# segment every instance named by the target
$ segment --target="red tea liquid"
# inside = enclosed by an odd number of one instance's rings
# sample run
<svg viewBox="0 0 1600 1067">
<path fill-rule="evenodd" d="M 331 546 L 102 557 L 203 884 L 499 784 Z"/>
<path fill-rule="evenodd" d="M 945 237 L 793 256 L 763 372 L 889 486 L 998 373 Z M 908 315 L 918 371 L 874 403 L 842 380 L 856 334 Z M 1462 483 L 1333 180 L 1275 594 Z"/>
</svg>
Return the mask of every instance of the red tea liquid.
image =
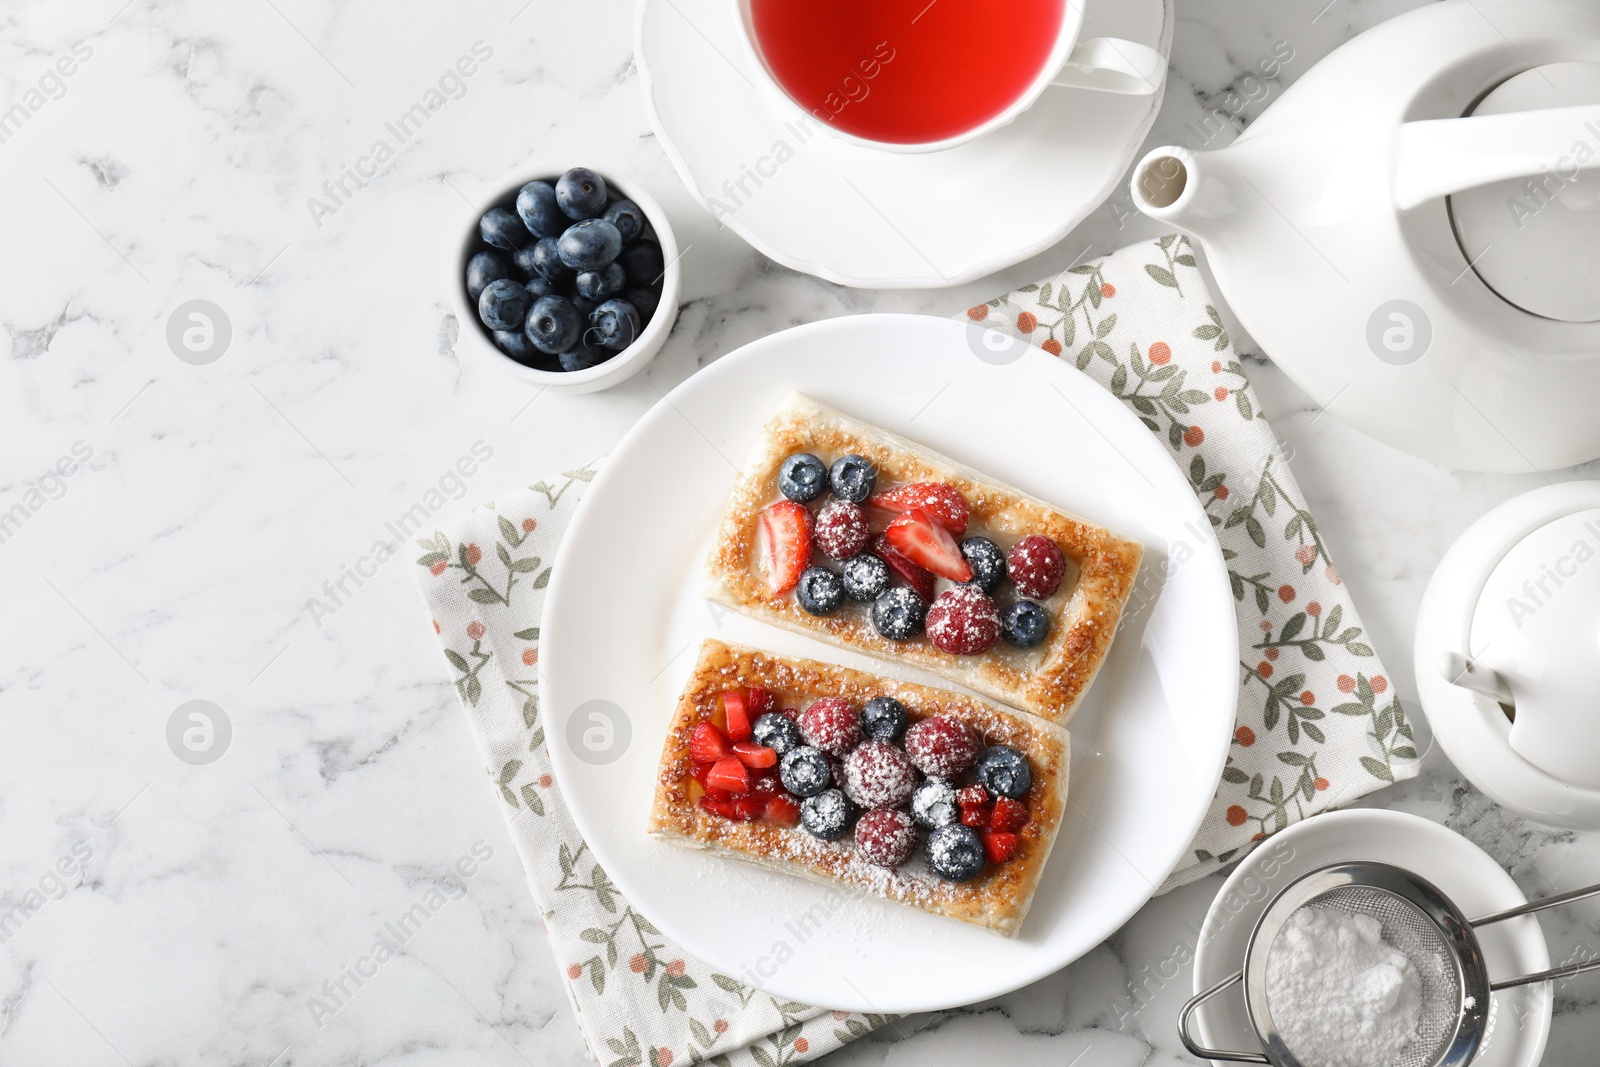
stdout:
<svg viewBox="0 0 1600 1067">
<path fill-rule="evenodd" d="M 1064 0 L 838 0 L 750 0 L 757 45 L 777 83 L 808 112 L 842 131 L 872 140 L 899 144 L 933 142 L 966 133 L 1006 110 L 1033 84 L 1051 55 L 1065 15 Z"/>
</svg>

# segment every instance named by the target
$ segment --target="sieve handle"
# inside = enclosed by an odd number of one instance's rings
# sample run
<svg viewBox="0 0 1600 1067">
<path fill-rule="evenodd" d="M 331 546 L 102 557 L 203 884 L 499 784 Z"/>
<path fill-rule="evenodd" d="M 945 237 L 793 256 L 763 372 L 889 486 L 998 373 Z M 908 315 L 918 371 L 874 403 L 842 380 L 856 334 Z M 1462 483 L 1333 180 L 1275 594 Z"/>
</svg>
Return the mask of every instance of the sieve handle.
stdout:
<svg viewBox="0 0 1600 1067">
<path fill-rule="evenodd" d="M 1494 991 L 1564 978 L 1600 968 L 1600 959 L 1568 964 L 1548 970 L 1491 983 L 1490 990 Z"/>
<path fill-rule="evenodd" d="M 1532 902 L 1478 919 L 1471 924 L 1474 929 L 1513 918 L 1531 914 L 1550 908 L 1600 895 L 1600 883 L 1586 888 L 1571 891 L 1541 900 Z M 1564 965 L 1544 971 L 1499 981 L 1490 985 L 1493 991 L 1568 977 L 1600 968 L 1600 959 Z"/>
<path fill-rule="evenodd" d="M 1600 895 L 1600 883 L 1586 888 L 1575 890 L 1519 906 L 1475 920 L 1470 924 L 1474 929 L 1491 924 L 1565 904 Z"/>
<path fill-rule="evenodd" d="M 1178 1029 L 1180 1038 L 1190 1053 L 1200 1059 L 1262 1064 L 1272 1064 L 1264 1054 L 1211 1049 L 1198 1044 L 1189 1031 L 1189 1023 L 1194 1013 L 1202 1003 L 1242 980 L 1243 971 L 1234 974 L 1193 997 L 1185 1004 L 1178 1017 Z"/>
</svg>

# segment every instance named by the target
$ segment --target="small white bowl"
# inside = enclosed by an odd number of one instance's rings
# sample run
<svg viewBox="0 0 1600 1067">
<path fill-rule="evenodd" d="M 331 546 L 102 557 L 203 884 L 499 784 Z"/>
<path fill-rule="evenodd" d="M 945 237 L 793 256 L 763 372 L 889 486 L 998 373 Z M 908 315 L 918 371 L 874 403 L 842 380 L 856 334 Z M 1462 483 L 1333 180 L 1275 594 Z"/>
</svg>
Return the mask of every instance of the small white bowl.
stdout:
<svg viewBox="0 0 1600 1067">
<path fill-rule="evenodd" d="M 468 298 L 465 276 L 467 262 L 479 251 L 492 250 L 503 255 L 503 250 L 491 248 L 480 236 L 479 219 L 494 206 L 515 212 L 515 198 L 524 184 L 537 180 L 555 181 L 568 167 L 537 167 L 497 185 L 498 193 L 478 204 L 464 233 L 450 286 L 463 343 L 502 370 L 522 380 L 577 394 L 608 388 L 627 379 L 644 367 L 665 343 L 679 311 L 680 272 L 678 247 L 665 213 L 658 202 L 633 181 L 598 167 L 593 168 L 605 179 L 608 190 L 639 205 L 662 251 L 665 267 L 657 310 L 632 345 L 597 366 L 574 372 L 547 371 L 523 365 L 500 351 L 479 318 L 476 303 Z"/>
</svg>

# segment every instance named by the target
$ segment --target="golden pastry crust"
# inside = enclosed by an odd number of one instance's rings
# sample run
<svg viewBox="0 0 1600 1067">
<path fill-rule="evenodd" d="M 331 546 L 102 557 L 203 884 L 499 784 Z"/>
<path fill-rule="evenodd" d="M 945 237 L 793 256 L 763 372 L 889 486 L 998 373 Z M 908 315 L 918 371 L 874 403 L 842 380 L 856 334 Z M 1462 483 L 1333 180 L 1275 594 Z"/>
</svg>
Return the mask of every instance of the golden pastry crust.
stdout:
<svg viewBox="0 0 1600 1067">
<path fill-rule="evenodd" d="M 989 701 L 815 661 L 786 657 L 707 639 L 674 712 L 661 758 L 648 830 L 654 836 L 685 846 L 716 851 L 771 869 L 872 894 L 977 925 L 1007 937 L 1016 935 L 1028 910 L 1061 821 L 1067 791 L 1069 738 L 1065 730 L 1034 717 L 1002 708 Z M 717 715 L 725 691 L 745 685 L 767 689 L 777 696 L 779 706 L 799 707 L 820 696 L 838 696 L 860 707 L 873 696 L 891 696 L 903 703 L 912 722 L 937 714 L 957 718 L 971 725 L 987 743 L 1004 743 L 1028 755 L 1034 781 L 1026 799 L 1030 820 L 1019 833 L 1019 850 L 1008 863 L 990 866 L 968 883 L 951 883 L 931 873 L 919 855 L 892 872 L 859 858 L 851 841 L 821 842 L 803 830 L 758 822 L 734 822 L 704 811 L 698 806 L 688 745 L 694 726 Z"/>
<path fill-rule="evenodd" d="M 910 663 L 978 692 L 1064 725 L 1076 709 L 1106 658 L 1142 558 L 1143 546 L 1008 487 L 986 480 L 976 472 L 900 437 L 858 421 L 796 393 L 765 426 L 755 454 L 734 489 L 707 565 L 706 596 L 750 616 L 845 647 Z M 773 595 L 759 569 L 757 539 L 761 510 L 782 497 L 776 482 L 783 459 L 796 452 L 813 452 L 826 462 L 848 453 L 862 454 L 878 466 L 880 486 L 932 480 L 953 486 L 966 499 L 973 523 L 968 535 L 981 531 L 1005 548 L 1028 534 L 1042 534 L 1056 541 L 1070 562 L 1061 590 L 1043 603 L 1053 619 L 1050 634 L 1038 648 L 1022 650 L 1000 642 L 983 655 L 959 656 L 942 652 L 924 638 L 894 643 L 875 632 L 865 605 L 851 603 L 832 616 L 818 617 L 805 612 L 792 593 Z"/>
</svg>

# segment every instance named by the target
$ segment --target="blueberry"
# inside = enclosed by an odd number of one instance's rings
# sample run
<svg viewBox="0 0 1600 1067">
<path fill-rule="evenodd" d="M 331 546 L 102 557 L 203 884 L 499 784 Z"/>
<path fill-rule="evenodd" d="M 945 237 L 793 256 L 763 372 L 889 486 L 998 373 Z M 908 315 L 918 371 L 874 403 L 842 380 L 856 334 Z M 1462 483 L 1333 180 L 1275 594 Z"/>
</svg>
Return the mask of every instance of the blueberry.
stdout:
<svg viewBox="0 0 1600 1067">
<path fill-rule="evenodd" d="M 625 296 L 628 302 L 634 305 L 640 316 L 642 323 L 648 323 L 654 316 L 660 301 L 660 294 L 654 288 L 636 287 L 627 289 Z"/>
<path fill-rule="evenodd" d="M 863 732 L 870 739 L 886 742 L 897 742 L 908 725 L 908 716 L 905 708 L 899 701 L 891 697 L 874 697 L 865 704 L 860 715 L 860 725 Z"/>
<path fill-rule="evenodd" d="M 521 188 L 516 199 L 516 212 L 529 232 L 540 238 L 558 236 L 570 223 L 558 204 L 555 187 L 545 181 L 532 181 Z"/>
<path fill-rule="evenodd" d="M 984 786 L 991 794 L 1016 799 L 1024 797 L 1031 786 L 1031 770 L 1025 755 L 1016 749 L 1005 745 L 994 745 L 983 750 L 979 755 L 973 771 L 975 781 Z"/>
<path fill-rule="evenodd" d="M 778 712 L 766 712 L 757 718 L 752 728 L 754 740 L 759 744 L 772 749 L 781 757 L 803 744 L 799 727 L 794 720 Z"/>
<path fill-rule="evenodd" d="M 526 283 L 526 287 L 535 300 L 543 296 L 560 295 L 558 287 L 540 274 L 534 273 Z"/>
<path fill-rule="evenodd" d="M 520 363 L 531 366 L 538 362 L 540 354 L 528 338 L 524 331 L 497 331 L 491 333 L 495 344 L 503 353 Z"/>
<path fill-rule="evenodd" d="M 852 802 L 839 789 L 828 789 L 804 800 L 801 806 L 801 821 L 807 831 L 821 840 L 832 841 L 842 836 L 849 828 L 855 814 Z"/>
<path fill-rule="evenodd" d="M 891 579 L 888 566 L 881 558 L 870 552 L 862 552 L 844 563 L 842 567 L 842 579 L 846 592 L 852 599 L 862 602 L 873 602 L 889 588 Z"/>
<path fill-rule="evenodd" d="M 480 219 L 480 234 L 485 242 L 493 246 L 509 251 L 514 251 L 529 242 L 530 235 L 527 229 L 516 215 L 505 208 L 492 208 Z"/>
<path fill-rule="evenodd" d="M 972 536 L 960 542 L 960 552 L 971 569 L 973 576 L 970 584 L 976 585 L 983 592 L 992 593 L 1007 575 L 1006 556 L 992 540 L 981 536 Z"/>
<path fill-rule="evenodd" d="M 512 255 L 512 263 L 524 278 L 539 277 L 535 257 L 537 241 L 515 251 Z"/>
<path fill-rule="evenodd" d="M 825 567 L 811 566 L 802 573 L 796 588 L 797 599 L 805 611 L 816 616 L 830 615 L 838 610 L 845 600 L 845 591 L 839 575 Z"/>
<path fill-rule="evenodd" d="M 835 460 L 829 471 L 829 479 L 831 490 L 836 497 L 855 503 L 862 503 L 871 495 L 875 485 L 877 472 L 875 466 L 864 457 L 854 454 L 848 454 Z"/>
<path fill-rule="evenodd" d="M 597 347 L 581 341 L 571 349 L 560 354 L 558 358 L 562 370 L 568 372 L 585 370 L 598 365 L 611 358 L 615 353 Z"/>
<path fill-rule="evenodd" d="M 877 632 L 884 637 L 896 641 L 909 640 L 922 632 L 928 606 L 913 590 L 904 586 L 896 586 L 885 592 L 874 601 L 871 610 L 872 623 Z"/>
<path fill-rule="evenodd" d="M 553 355 L 570 351 L 576 347 L 582 332 L 582 318 L 567 298 L 550 294 L 535 301 L 527 313 L 525 327 L 530 340 L 540 351 Z"/>
<path fill-rule="evenodd" d="M 568 298 L 586 322 L 598 305 L 597 302 L 580 294 L 575 293 Z"/>
<path fill-rule="evenodd" d="M 781 783 L 788 792 L 798 797 L 812 797 L 827 789 L 831 782 L 831 768 L 827 757 L 820 749 L 803 745 L 793 748 L 782 757 L 779 764 L 779 775 Z"/>
<path fill-rule="evenodd" d="M 917 787 L 911 798 L 911 812 L 914 822 L 925 829 L 932 830 L 958 822 L 960 816 L 956 790 L 953 784 L 942 778 L 928 778 Z"/>
<path fill-rule="evenodd" d="M 621 266 L 614 262 L 597 271 L 583 271 L 577 275 L 575 285 L 578 294 L 590 299 L 601 301 L 620 294 L 625 287 L 625 276 Z"/>
<path fill-rule="evenodd" d="M 778 487 L 786 498 L 801 503 L 810 502 L 822 494 L 827 488 L 826 470 L 821 462 L 815 455 L 808 453 L 794 453 L 785 458 L 780 465 L 778 477 Z"/>
<path fill-rule="evenodd" d="M 975 830 L 959 823 L 939 827 L 931 832 L 927 840 L 925 853 L 929 867 L 937 874 L 946 879 L 957 882 L 965 882 L 976 876 L 983 868 L 985 861 L 985 852 L 982 840 Z"/>
<path fill-rule="evenodd" d="M 621 236 L 614 225 L 602 219 L 589 219 L 572 225 L 556 240 L 561 262 L 574 271 L 597 270 L 617 260 L 622 245 Z"/>
<path fill-rule="evenodd" d="M 660 245 L 650 239 L 641 239 L 622 251 L 616 258 L 623 266 L 631 286 L 654 287 L 660 282 L 665 272 L 665 261 Z"/>
<path fill-rule="evenodd" d="M 589 315 L 589 322 L 592 329 L 591 337 L 601 346 L 617 351 L 625 349 L 637 339 L 641 328 L 638 314 L 635 308 L 624 300 L 612 298 L 598 305 Z"/>
<path fill-rule="evenodd" d="M 558 286 L 568 283 L 573 279 L 575 272 L 564 263 L 559 254 L 558 241 L 553 238 L 542 238 L 534 245 L 530 260 L 534 270 L 553 284 Z"/>
<path fill-rule="evenodd" d="M 617 227 L 625 243 L 631 243 L 643 235 L 646 222 L 645 216 L 639 206 L 630 200 L 623 199 L 612 202 L 605 210 L 602 217 Z"/>
<path fill-rule="evenodd" d="M 527 289 L 518 282 L 508 279 L 499 279 L 488 284 L 481 293 L 478 302 L 480 320 L 492 330 L 513 331 L 522 329 L 532 298 Z"/>
<path fill-rule="evenodd" d="M 1019 600 L 1005 609 L 1001 617 L 1001 633 L 1010 644 L 1020 648 L 1029 648 L 1040 644 L 1049 633 L 1051 620 L 1048 612 L 1037 603 L 1027 600 Z"/>
<path fill-rule="evenodd" d="M 593 219 L 603 211 L 608 197 L 607 187 L 603 178 L 588 168 L 577 167 L 569 170 L 560 177 L 555 186 L 555 195 L 561 210 L 570 218 L 580 220 Z"/>
<path fill-rule="evenodd" d="M 466 269 L 466 286 L 470 299 L 474 302 L 478 300 L 482 292 L 491 282 L 509 277 L 509 271 L 502 257 L 492 252 L 484 251 L 476 254 L 470 259 Z"/>
</svg>

